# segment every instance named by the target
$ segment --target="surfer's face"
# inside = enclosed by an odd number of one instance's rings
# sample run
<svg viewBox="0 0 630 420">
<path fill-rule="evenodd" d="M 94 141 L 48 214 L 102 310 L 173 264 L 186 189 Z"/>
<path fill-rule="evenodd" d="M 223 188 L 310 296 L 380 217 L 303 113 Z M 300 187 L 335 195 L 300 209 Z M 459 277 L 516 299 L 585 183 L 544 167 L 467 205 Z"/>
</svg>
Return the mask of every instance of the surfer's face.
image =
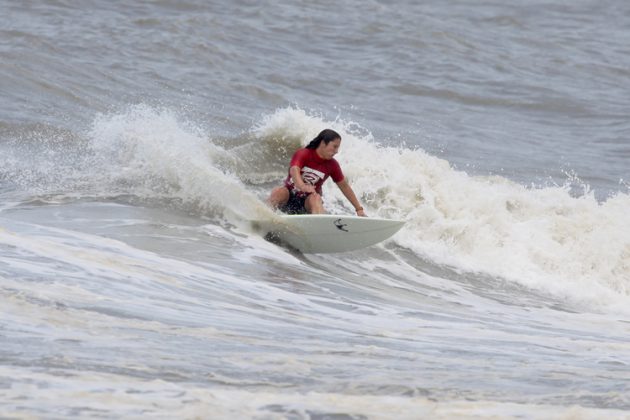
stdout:
<svg viewBox="0 0 630 420">
<path fill-rule="evenodd" d="M 328 160 L 332 159 L 338 152 L 341 144 L 341 139 L 336 139 L 326 144 L 323 142 L 319 145 L 318 149 L 318 153 L 321 158 Z"/>
</svg>

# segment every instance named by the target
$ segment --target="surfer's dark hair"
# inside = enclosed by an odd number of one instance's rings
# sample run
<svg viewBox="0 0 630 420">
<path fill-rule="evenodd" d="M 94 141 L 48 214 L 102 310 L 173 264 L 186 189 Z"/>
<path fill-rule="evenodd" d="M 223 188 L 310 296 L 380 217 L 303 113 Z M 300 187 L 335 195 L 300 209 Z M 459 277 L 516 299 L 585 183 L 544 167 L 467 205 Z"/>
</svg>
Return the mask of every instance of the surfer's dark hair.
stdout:
<svg viewBox="0 0 630 420">
<path fill-rule="evenodd" d="M 341 140 L 341 136 L 335 131 L 331 129 L 324 129 L 305 147 L 308 149 L 317 149 L 321 142 L 323 141 L 326 145 L 332 141 L 337 139 Z"/>
</svg>

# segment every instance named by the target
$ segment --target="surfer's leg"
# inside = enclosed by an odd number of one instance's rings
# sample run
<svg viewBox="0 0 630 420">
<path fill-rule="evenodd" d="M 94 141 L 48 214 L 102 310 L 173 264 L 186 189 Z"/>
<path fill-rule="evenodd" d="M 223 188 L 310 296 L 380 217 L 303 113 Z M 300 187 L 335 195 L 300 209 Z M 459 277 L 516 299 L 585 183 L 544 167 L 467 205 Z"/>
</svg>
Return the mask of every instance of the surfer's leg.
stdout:
<svg viewBox="0 0 630 420">
<path fill-rule="evenodd" d="M 268 205 L 274 209 L 284 206 L 288 202 L 290 194 L 288 189 L 284 186 L 280 186 L 282 187 L 277 187 L 273 189 L 267 201 Z"/>
<path fill-rule="evenodd" d="M 317 193 L 312 193 L 308 195 L 305 201 L 305 206 L 307 211 L 312 214 L 324 214 L 325 212 L 323 205 L 323 201 L 321 196 Z"/>
</svg>

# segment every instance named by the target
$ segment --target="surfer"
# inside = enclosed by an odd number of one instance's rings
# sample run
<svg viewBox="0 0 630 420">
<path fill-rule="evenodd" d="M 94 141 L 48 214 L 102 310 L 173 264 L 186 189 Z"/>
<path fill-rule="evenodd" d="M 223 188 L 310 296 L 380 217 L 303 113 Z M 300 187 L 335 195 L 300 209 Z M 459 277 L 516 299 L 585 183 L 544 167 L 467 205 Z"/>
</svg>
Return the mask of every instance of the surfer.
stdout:
<svg viewBox="0 0 630 420">
<path fill-rule="evenodd" d="M 351 187 L 345 178 L 339 164 L 334 158 L 338 151 L 341 143 L 341 136 L 332 129 L 324 129 L 306 147 L 296 151 L 291 160 L 288 175 L 283 185 L 273 189 L 267 201 L 272 208 L 277 209 L 289 214 L 302 214 L 306 213 L 317 214 L 325 213 L 322 197 L 322 185 L 330 175 L 341 191 L 354 207 L 357 215 L 366 217 L 364 210 Z"/>
</svg>

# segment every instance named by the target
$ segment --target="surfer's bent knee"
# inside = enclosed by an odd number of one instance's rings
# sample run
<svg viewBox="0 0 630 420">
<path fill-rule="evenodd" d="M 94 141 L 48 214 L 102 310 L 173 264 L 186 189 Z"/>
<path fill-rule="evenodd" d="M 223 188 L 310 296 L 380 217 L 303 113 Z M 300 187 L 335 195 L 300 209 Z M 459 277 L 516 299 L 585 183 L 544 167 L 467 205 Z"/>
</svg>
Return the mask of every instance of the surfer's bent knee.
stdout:
<svg viewBox="0 0 630 420">
<path fill-rule="evenodd" d="M 323 205 L 323 201 L 321 195 L 317 192 L 309 194 L 305 202 L 305 206 L 308 212 L 315 214 L 320 213 L 324 213 Z"/>
<path fill-rule="evenodd" d="M 290 196 L 290 192 L 285 186 L 281 186 L 273 189 L 270 195 L 267 200 L 268 205 L 275 209 L 284 205 L 288 202 Z"/>
</svg>

